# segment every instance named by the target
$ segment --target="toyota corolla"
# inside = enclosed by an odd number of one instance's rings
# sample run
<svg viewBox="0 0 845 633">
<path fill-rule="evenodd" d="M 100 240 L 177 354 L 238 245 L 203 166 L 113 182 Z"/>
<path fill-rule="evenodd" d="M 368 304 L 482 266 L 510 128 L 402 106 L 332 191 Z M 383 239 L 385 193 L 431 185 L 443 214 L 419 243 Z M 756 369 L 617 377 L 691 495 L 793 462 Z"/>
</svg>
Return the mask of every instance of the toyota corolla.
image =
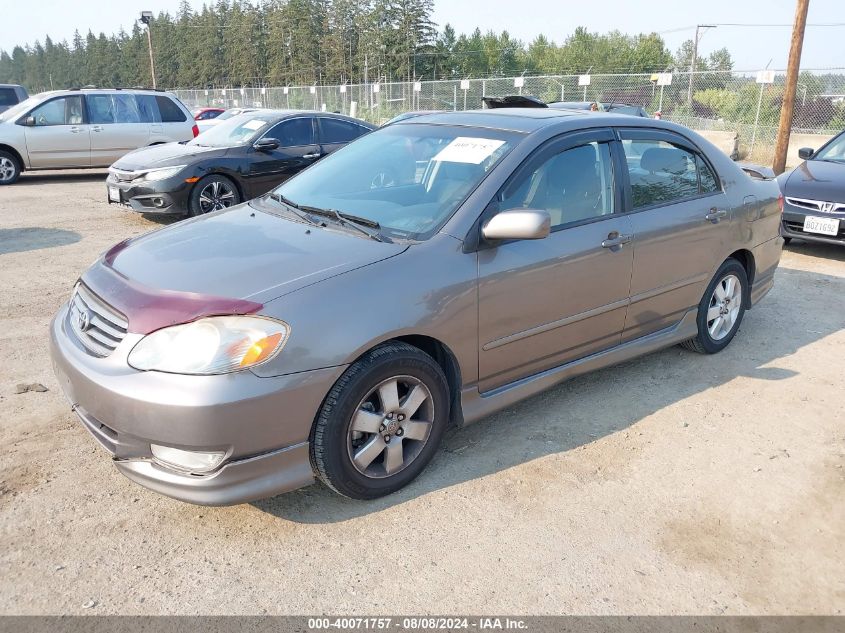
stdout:
<svg viewBox="0 0 845 633">
<path fill-rule="evenodd" d="M 690 130 L 667 122 L 611 114 L 542 109 L 501 109 L 419 116 L 384 128 L 348 145 L 258 199 L 182 222 L 114 246 L 85 271 L 50 326 L 55 370 L 78 417 L 128 478 L 159 492 L 198 504 L 232 504 L 279 494 L 320 480 L 342 495 L 364 500 L 391 493 L 411 482 L 431 460 L 448 424 L 465 425 L 573 376 L 678 343 L 700 353 L 720 353 L 736 335 L 745 313 L 771 289 L 781 250 L 779 193 L 775 182 L 751 180 L 718 149 Z"/>
</svg>

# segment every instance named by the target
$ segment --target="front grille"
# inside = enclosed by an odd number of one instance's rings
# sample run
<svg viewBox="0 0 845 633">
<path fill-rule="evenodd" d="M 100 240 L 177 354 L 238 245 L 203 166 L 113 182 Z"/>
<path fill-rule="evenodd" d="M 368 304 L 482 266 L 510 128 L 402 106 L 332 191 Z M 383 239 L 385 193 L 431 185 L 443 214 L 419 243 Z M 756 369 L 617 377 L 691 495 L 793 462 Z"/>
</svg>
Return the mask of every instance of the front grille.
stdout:
<svg viewBox="0 0 845 633">
<path fill-rule="evenodd" d="M 845 212 L 845 203 L 830 202 L 789 197 L 784 198 L 788 204 L 800 208 L 823 213 L 836 213 Z"/>
<path fill-rule="evenodd" d="M 128 324 L 126 318 L 108 305 L 87 288 L 84 284 L 80 283 L 75 287 L 71 300 L 68 312 L 68 322 L 72 331 L 85 349 L 94 356 L 105 357 L 112 352 L 126 335 Z"/>
<path fill-rule="evenodd" d="M 787 229 L 792 233 L 802 234 L 810 237 L 845 240 L 845 223 L 840 221 L 840 227 L 837 235 L 836 236 L 813 233 L 805 232 L 804 229 L 803 221 L 795 221 L 784 219 L 783 223 L 785 228 Z"/>
</svg>

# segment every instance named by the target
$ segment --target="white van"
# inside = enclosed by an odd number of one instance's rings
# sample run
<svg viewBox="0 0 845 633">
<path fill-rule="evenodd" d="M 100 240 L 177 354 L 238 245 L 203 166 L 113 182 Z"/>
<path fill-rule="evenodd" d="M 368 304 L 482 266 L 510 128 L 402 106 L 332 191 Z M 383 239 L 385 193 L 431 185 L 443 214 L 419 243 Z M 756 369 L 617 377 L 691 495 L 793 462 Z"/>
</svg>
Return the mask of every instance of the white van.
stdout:
<svg viewBox="0 0 845 633">
<path fill-rule="evenodd" d="M 108 89 L 76 89 L 46 92 L 33 96 L 0 114 L 0 185 L 13 184 L 24 169 L 57 169 L 107 167 L 125 154 L 137 148 L 161 143 L 190 140 L 198 134 L 198 129 L 188 110 L 174 94 L 163 91 Z"/>
</svg>

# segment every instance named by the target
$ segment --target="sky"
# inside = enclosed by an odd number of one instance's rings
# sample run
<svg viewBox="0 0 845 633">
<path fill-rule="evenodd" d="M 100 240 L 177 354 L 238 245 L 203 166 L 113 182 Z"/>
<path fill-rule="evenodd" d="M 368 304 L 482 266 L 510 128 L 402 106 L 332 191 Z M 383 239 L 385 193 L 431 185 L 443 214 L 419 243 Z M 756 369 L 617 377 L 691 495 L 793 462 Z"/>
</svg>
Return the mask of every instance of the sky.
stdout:
<svg viewBox="0 0 845 633">
<path fill-rule="evenodd" d="M 649 2 L 642 0 L 528 0 L 520 3 L 509 0 L 435 0 L 434 18 L 439 26 L 449 23 L 459 32 L 469 32 L 477 26 L 483 31 L 507 29 L 512 35 L 527 42 L 540 33 L 560 43 L 579 25 L 600 33 L 616 29 L 629 34 L 654 31 L 661 34 L 673 52 L 685 40 L 693 37 L 695 24 L 791 24 L 794 18 L 795 0 L 661 0 Z M 0 49 L 9 51 L 14 45 L 34 42 L 48 34 L 56 41 L 71 39 L 75 28 L 85 35 L 88 30 L 110 34 L 122 26 L 128 31 L 140 10 L 175 12 L 180 0 L 0 0 Z M 700 41 L 700 51 L 704 54 L 724 46 L 730 50 L 735 60 L 735 69 L 752 71 L 763 68 L 784 69 L 787 61 L 791 28 L 787 26 L 763 27 L 718 26 L 705 32 Z M 845 68 L 845 0 L 810 0 L 808 23 L 840 23 L 840 27 L 807 27 L 802 62 L 803 69 Z M 195 7 L 202 7 L 202 0 L 190 0 Z"/>
</svg>

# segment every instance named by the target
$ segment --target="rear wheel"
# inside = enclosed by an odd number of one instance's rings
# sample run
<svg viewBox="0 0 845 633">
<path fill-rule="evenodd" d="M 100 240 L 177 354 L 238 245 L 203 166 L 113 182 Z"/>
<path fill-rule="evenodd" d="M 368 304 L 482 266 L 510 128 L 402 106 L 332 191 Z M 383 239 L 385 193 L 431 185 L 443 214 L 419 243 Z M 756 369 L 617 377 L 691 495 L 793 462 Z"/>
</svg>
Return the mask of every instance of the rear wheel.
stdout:
<svg viewBox="0 0 845 633">
<path fill-rule="evenodd" d="M 683 343 L 682 346 L 693 351 L 711 354 L 719 352 L 729 344 L 738 330 L 745 311 L 745 298 L 747 294 L 747 274 L 743 266 L 736 259 L 730 258 L 722 264 L 705 292 L 699 305 L 697 318 L 698 332 L 696 337 Z"/>
<path fill-rule="evenodd" d="M 354 363 L 340 378 L 326 397 L 311 434 L 311 459 L 314 470 L 323 482 L 340 494 L 357 499 L 373 499 L 393 492 L 408 484 L 423 470 L 436 452 L 449 416 L 449 393 L 446 379 L 440 366 L 427 354 L 408 344 L 397 342 L 379 346 Z"/>
<path fill-rule="evenodd" d="M 217 174 L 213 174 L 203 178 L 197 182 L 192 191 L 189 200 L 189 214 L 195 216 L 230 207 L 240 202 L 240 196 L 237 188 L 230 178 Z"/>
<path fill-rule="evenodd" d="M 6 151 L 0 150 L 0 185 L 7 185 L 12 184 L 17 181 L 21 171 L 21 167 L 16 157 L 12 154 Z"/>
</svg>

